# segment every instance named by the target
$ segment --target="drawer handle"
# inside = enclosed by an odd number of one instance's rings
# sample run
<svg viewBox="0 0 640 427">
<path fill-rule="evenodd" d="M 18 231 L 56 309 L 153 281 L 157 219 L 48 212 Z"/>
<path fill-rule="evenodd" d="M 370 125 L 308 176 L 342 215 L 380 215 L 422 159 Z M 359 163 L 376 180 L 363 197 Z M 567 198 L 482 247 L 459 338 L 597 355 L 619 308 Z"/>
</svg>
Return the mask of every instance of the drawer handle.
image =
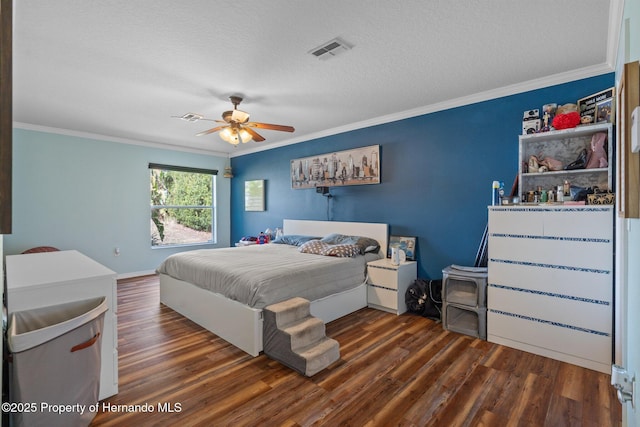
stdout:
<svg viewBox="0 0 640 427">
<path fill-rule="evenodd" d="M 85 342 L 74 346 L 71 348 L 70 352 L 75 352 L 89 347 L 93 345 L 98 340 L 100 336 L 100 332 L 98 332 L 92 338 Z"/>
</svg>

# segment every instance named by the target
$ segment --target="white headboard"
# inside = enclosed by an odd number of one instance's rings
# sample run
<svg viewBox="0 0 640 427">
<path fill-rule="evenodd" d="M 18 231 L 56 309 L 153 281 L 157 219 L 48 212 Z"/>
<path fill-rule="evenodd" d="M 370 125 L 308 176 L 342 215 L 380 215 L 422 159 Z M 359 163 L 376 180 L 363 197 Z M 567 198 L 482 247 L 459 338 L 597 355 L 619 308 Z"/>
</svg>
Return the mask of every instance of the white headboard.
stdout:
<svg viewBox="0 0 640 427">
<path fill-rule="evenodd" d="M 387 254 L 388 236 L 388 224 L 378 223 L 345 222 L 327 221 L 299 220 L 284 219 L 283 224 L 283 230 L 284 234 L 291 234 L 306 235 L 322 237 L 332 233 L 339 233 L 354 236 L 362 236 L 376 239 L 380 245 L 380 254 L 385 258 Z"/>
</svg>

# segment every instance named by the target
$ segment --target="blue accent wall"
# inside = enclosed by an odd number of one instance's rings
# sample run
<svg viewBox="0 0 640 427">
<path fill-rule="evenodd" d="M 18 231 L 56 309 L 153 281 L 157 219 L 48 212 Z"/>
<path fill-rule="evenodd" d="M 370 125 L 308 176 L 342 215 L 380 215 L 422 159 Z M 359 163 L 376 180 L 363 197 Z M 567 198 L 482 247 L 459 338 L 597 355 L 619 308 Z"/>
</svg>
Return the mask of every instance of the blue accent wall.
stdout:
<svg viewBox="0 0 640 427">
<path fill-rule="evenodd" d="M 268 228 L 281 227 L 284 218 L 389 223 L 391 235 L 417 236 L 418 275 L 425 278 L 442 278 L 441 270 L 450 264 L 473 265 L 487 221 L 487 207 L 491 202 L 491 185 L 493 180 L 503 181 L 508 194 L 518 171 L 518 137 L 522 132 L 522 116 L 524 111 L 541 107 L 548 103 L 575 103 L 578 99 L 614 86 L 614 73 L 599 76 L 366 128 L 283 147 L 232 158 L 234 176 L 231 186 L 231 242 L 238 241 L 243 235 L 255 235 Z M 332 200 L 320 195 L 313 189 L 291 189 L 289 160 L 375 144 L 380 144 L 381 184 L 331 188 Z M 266 212 L 244 212 L 244 181 L 254 179 L 266 179 Z"/>
</svg>

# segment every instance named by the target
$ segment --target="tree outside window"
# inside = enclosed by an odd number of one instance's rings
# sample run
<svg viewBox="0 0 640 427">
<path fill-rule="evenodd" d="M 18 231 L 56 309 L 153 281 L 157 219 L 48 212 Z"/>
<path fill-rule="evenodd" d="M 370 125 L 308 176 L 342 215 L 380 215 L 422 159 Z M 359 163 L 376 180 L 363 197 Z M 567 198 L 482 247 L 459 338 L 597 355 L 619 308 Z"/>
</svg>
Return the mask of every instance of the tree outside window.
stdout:
<svg viewBox="0 0 640 427">
<path fill-rule="evenodd" d="M 214 210 L 216 171 L 179 167 L 175 166 L 150 164 L 150 184 L 151 246 L 156 247 L 215 243 Z"/>
</svg>

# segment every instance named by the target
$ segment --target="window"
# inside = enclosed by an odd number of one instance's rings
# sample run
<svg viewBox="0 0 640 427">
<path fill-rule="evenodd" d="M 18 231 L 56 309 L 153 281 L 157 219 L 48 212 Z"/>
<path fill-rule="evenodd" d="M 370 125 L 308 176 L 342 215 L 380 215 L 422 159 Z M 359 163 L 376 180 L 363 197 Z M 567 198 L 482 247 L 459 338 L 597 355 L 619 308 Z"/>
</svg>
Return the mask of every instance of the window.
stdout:
<svg viewBox="0 0 640 427">
<path fill-rule="evenodd" d="M 215 243 L 216 239 L 214 221 L 216 170 L 210 170 L 155 164 L 149 164 L 150 174 L 150 210 L 151 246 L 156 247 Z"/>
</svg>

